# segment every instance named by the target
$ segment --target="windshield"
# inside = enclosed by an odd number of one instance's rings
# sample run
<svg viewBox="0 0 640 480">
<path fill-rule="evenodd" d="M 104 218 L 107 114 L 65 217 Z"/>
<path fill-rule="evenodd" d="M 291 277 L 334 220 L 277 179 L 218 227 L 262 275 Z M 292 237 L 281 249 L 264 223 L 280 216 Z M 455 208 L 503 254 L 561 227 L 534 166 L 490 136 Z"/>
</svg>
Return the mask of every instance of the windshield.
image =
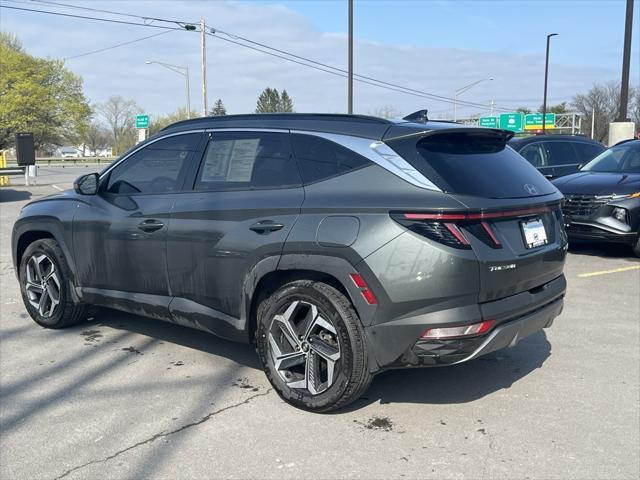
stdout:
<svg viewBox="0 0 640 480">
<path fill-rule="evenodd" d="M 587 171 L 605 173 L 640 173 L 640 143 L 635 141 L 612 147 L 602 153 L 591 161 L 580 170 Z"/>
</svg>

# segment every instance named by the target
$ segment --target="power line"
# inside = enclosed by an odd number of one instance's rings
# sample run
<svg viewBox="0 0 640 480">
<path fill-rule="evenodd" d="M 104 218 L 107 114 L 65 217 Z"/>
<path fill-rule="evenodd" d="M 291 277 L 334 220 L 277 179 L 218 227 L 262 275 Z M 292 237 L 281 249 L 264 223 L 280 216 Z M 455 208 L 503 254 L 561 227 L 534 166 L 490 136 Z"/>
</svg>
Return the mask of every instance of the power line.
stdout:
<svg viewBox="0 0 640 480">
<path fill-rule="evenodd" d="M 133 14 L 93 8 L 89 7 L 46 0 L 29 0 L 32 2 L 57 7 L 102 13 L 107 13 L 107 14 L 141 19 L 147 21 L 147 20 L 171 23 L 177 23 L 181 25 L 188 24 L 194 24 L 198 22 L 182 22 L 154 17 L 144 16 Z"/>
<path fill-rule="evenodd" d="M 69 57 L 64 58 L 65 61 L 74 59 L 106 51 L 141 41 L 174 32 L 176 30 L 170 29 L 172 30 L 167 30 L 151 35 L 132 40 L 107 47 L 83 53 Z"/>
<path fill-rule="evenodd" d="M 57 12 L 11 6 L 3 5 L 0 4 L 0 8 L 48 14 L 61 16 L 82 19 L 129 25 L 142 26 L 146 27 L 159 28 L 167 30 L 184 30 L 184 27 L 172 27 L 159 25 L 140 23 L 118 20 L 93 17 Z M 177 22 L 171 22 L 180 25 L 181 24 Z"/>
<path fill-rule="evenodd" d="M 467 106 L 488 108 L 491 106 L 480 103 L 456 100 L 448 97 L 406 87 L 363 75 L 354 73 L 354 77 L 357 77 L 384 85 L 423 95 L 426 98 L 443 101 L 449 103 L 454 103 Z M 249 39 L 244 37 L 219 30 L 214 27 L 211 27 L 215 33 L 220 33 L 232 38 L 256 45 L 285 55 L 333 70 L 338 72 L 348 74 L 347 70 L 336 67 L 301 56 L 255 41 Z M 501 107 L 494 104 L 494 107 Z"/>
<path fill-rule="evenodd" d="M 348 76 L 346 71 L 338 68 L 295 55 L 290 55 L 295 58 L 285 57 L 289 53 L 266 46 L 264 47 L 283 53 L 284 55 L 279 54 L 230 39 L 218 36 L 213 33 L 205 32 L 210 36 L 219 40 L 231 43 L 278 58 L 294 63 L 327 73 L 344 78 Z M 453 104 L 454 100 L 449 98 L 400 86 L 361 75 L 354 74 L 354 80 L 366 84 L 389 90 L 435 101 Z M 490 105 L 478 104 L 472 102 L 458 101 L 457 104 L 477 108 L 489 109 Z M 313 64 L 304 63 L 305 60 Z M 251 42 L 257 44 L 259 42 Z M 293 59 L 297 58 L 301 60 Z"/>
<path fill-rule="evenodd" d="M 209 36 L 300 65 L 347 79 L 346 70 L 285 51 L 250 39 L 213 28 L 211 32 L 204 32 Z M 183 29 L 187 25 L 192 27 L 193 23 L 158 18 L 141 16 L 107 10 L 103 10 L 45 0 L 31 0 L 39 3 L 61 7 L 104 13 L 142 19 L 145 23 L 141 23 L 49 11 L 0 5 L 0 8 L 6 8 L 17 10 L 56 15 L 74 18 L 122 24 L 160 28 L 170 31 Z M 457 101 L 452 98 L 406 87 L 374 78 L 354 73 L 355 80 L 365 84 L 389 90 L 435 101 L 452 104 L 456 103 L 460 105 L 477 108 L 489 108 L 489 105 L 466 101 Z M 152 35 L 131 41 L 68 58 L 67 59 L 77 58 L 86 55 L 108 50 L 156 36 Z M 176 24 L 181 27 L 170 27 L 146 23 L 150 20 Z M 511 108 L 494 104 L 494 108 L 507 109 Z M 231 38 L 223 38 L 214 33 L 220 33 Z M 251 45 L 257 45 L 263 48 L 258 48 Z M 234 38 L 242 41 L 231 40 Z"/>
</svg>

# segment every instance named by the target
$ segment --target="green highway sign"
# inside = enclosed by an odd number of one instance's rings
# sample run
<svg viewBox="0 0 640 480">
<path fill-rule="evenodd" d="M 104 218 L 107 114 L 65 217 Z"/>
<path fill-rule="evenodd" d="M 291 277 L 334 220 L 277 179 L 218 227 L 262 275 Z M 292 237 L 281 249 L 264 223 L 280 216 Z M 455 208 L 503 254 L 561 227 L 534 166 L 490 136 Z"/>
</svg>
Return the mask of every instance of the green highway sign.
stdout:
<svg viewBox="0 0 640 480">
<path fill-rule="evenodd" d="M 149 128 L 149 116 L 147 115 L 136 115 L 135 121 L 136 125 L 136 129 L 145 129 Z"/>
<path fill-rule="evenodd" d="M 525 130 L 535 130 L 542 129 L 543 117 L 542 113 L 537 113 L 533 114 L 529 114 L 525 115 Z M 555 128 L 556 115 L 553 113 L 547 113 L 545 116 L 545 128 Z"/>
<path fill-rule="evenodd" d="M 489 116 L 487 117 L 480 117 L 479 122 L 479 126 L 483 127 L 492 128 L 498 128 L 499 124 L 498 123 L 498 117 L 494 116 Z"/>
<path fill-rule="evenodd" d="M 523 131 L 524 117 L 523 113 L 500 113 L 500 119 L 499 123 L 501 129 L 509 130 L 515 132 L 519 132 Z"/>
</svg>

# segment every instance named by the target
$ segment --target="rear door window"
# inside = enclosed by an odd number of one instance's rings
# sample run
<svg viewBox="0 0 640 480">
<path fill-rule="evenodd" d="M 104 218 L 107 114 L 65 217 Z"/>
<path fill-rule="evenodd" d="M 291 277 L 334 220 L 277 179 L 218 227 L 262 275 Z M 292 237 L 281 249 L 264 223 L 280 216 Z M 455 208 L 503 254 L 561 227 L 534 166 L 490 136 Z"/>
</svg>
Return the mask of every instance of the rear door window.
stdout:
<svg viewBox="0 0 640 480">
<path fill-rule="evenodd" d="M 573 142 L 557 141 L 552 141 L 550 142 L 544 142 L 546 148 L 548 165 L 551 166 L 557 166 L 575 164 L 580 163 L 572 146 Z"/>
<path fill-rule="evenodd" d="M 447 193 L 494 198 L 511 198 L 528 197 L 534 195 L 543 195 L 552 193 L 556 190 L 532 165 L 510 147 L 506 146 L 504 137 L 481 131 L 465 132 L 446 132 L 435 134 L 418 139 L 412 138 L 389 140 L 388 144 L 422 174 Z"/>
<path fill-rule="evenodd" d="M 547 166 L 547 158 L 546 151 L 542 143 L 538 141 L 538 143 L 529 144 L 522 148 L 519 153 L 532 165 L 537 168 L 539 168 Z"/>
<path fill-rule="evenodd" d="M 257 132 L 215 132 L 207 147 L 195 186 L 195 190 L 211 190 L 218 191 L 281 188 L 299 186 L 301 182 L 298 168 L 292 155 L 289 134 L 285 133 Z"/>
<path fill-rule="evenodd" d="M 371 164 L 369 160 L 353 151 L 326 139 L 311 135 L 293 134 L 293 146 L 296 158 L 300 166 L 302 177 L 305 184 L 309 184 L 340 175 Z"/>
</svg>

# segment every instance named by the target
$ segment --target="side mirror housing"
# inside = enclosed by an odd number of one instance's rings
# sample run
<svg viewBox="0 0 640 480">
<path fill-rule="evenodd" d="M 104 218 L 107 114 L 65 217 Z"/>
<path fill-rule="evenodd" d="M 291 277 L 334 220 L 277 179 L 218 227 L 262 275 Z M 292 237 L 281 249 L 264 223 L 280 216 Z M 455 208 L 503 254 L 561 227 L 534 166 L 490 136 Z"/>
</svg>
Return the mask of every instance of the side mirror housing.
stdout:
<svg viewBox="0 0 640 480">
<path fill-rule="evenodd" d="M 98 190 L 99 178 L 99 173 L 91 173 L 78 177 L 74 182 L 74 189 L 78 194 L 85 195 L 96 195 Z"/>
</svg>

